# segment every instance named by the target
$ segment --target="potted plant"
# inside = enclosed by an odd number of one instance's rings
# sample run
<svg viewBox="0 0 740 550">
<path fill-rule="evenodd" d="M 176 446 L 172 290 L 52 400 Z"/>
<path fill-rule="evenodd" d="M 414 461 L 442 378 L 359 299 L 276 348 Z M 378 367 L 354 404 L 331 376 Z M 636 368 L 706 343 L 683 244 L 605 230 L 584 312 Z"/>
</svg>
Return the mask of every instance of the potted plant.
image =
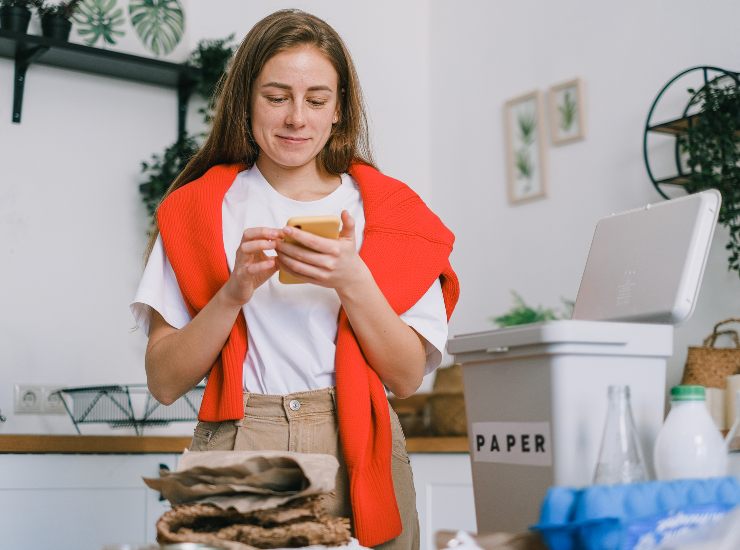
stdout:
<svg viewBox="0 0 740 550">
<path fill-rule="evenodd" d="M 51 4 L 44 1 L 38 6 L 37 10 L 40 17 L 43 36 L 64 41 L 68 40 L 72 24 L 71 19 L 75 12 L 81 0 L 64 0 L 60 2 Z"/>
<path fill-rule="evenodd" d="M 495 317 L 491 317 L 490 320 L 501 328 L 560 319 L 569 319 L 572 314 L 573 302 L 561 298 L 565 309 L 560 313 L 551 308 L 544 308 L 540 306 L 532 307 L 525 303 L 522 297 L 517 292 L 512 291 L 514 302 L 514 306 L 505 313 Z"/>
<path fill-rule="evenodd" d="M 26 34 L 32 13 L 31 8 L 38 6 L 38 0 L 0 0 L 0 28 L 11 31 Z"/>
<path fill-rule="evenodd" d="M 729 240 L 725 247 L 729 253 L 729 270 L 736 271 L 740 276 L 740 85 L 737 75 L 720 78 L 710 82 L 699 90 L 689 90 L 693 97 L 691 103 L 698 108 L 697 116 L 692 117 L 685 134 L 679 138 L 679 145 L 686 156 L 690 173 L 686 191 L 693 193 L 712 188 L 716 189 L 722 194 L 722 204 L 719 215 L 719 222 L 729 229 Z"/>
</svg>

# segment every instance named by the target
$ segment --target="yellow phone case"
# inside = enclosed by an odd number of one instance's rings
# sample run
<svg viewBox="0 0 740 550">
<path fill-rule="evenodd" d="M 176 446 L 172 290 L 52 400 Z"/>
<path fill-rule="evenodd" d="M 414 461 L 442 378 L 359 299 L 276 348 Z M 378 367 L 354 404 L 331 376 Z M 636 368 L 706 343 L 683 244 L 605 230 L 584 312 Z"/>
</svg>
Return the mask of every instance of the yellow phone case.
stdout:
<svg viewBox="0 0 740 550">
<path fill-rule="evenodd" d="M 302 216 L 292 217 L 287 221 L 286 225 L 290 227 L 295 227 L 319 236 L 326 238 L 337 239 L 339 235 L 340 218 L 332 215 L 323 215 L 321 216 Z M 305 283 L 305 281 L 286 272 L 279 270 L 279 281 L 284 284 L 298 284 Z M 292 238 L 286 237 L 285 242 L 295 242 Z"/>
</svg>

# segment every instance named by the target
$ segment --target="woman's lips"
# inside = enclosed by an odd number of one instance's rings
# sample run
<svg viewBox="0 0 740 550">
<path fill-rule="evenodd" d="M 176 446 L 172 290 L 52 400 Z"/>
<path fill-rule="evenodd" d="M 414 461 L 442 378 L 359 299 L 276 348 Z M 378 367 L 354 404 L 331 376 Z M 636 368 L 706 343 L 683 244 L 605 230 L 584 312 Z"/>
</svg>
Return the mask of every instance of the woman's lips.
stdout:
<svg viewBox="0 0 740 550">
<path fill-rule="evenodd" d="M 300 144 L 308 142 L 308 138 L 295 137 L 289 136 L 278 136 L 279 139 L 284 142 L 291 144 Z"/>
</svg>

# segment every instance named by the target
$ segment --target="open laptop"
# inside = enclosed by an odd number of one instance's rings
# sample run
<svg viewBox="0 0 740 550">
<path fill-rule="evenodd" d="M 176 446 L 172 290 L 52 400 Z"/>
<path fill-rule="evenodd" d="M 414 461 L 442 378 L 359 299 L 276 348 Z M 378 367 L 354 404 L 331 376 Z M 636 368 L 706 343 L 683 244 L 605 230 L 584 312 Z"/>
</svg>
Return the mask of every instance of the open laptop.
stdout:
<svg viewBox="0 0 740 550">
<path fill-rule="evenodd" d="M 678 324 L 689 318 L 695 307 L 721 204 L 721 194 L 713 189 L 605 217 L 597 223 L 574 308 L 573 319 Z"/>
</svg>

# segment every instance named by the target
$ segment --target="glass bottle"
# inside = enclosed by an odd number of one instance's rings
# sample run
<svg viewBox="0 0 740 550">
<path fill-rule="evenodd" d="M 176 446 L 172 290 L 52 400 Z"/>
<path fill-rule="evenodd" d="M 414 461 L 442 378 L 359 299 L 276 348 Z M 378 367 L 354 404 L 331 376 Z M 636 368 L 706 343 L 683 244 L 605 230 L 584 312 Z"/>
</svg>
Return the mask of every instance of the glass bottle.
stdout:
<svg viewBox="0 0 740 550">
<path fill-rule="evenodd" d="M 725 439 L 727 447 L 728 457 L 728 475 L 734 476 L 740 480 L 740 390 L 735 397 L 735 419 L 733 424 Z"/>
<path fill-rule="evenodd" d="M 630 391 L 629 386 L 621 385 L 610 385 L 608 389 L 608 410 L 597 463 L 593 480 L 593 484 L 614 484 L 647 481 L 648 477 L 644 457 L 634 422 L 630 402 Z"/>
<path fill-rule="evenodd" d="M 727 448 L 723 439 L 705 404 L 705 390 L 703 386 L 682 385 L 671 388 L 671 409 L 661 430 L 659 431 L 654 450 L 654 461 L 657 478 L 661 480 L 714 477 L 727 475 Z"/>
</svg>

